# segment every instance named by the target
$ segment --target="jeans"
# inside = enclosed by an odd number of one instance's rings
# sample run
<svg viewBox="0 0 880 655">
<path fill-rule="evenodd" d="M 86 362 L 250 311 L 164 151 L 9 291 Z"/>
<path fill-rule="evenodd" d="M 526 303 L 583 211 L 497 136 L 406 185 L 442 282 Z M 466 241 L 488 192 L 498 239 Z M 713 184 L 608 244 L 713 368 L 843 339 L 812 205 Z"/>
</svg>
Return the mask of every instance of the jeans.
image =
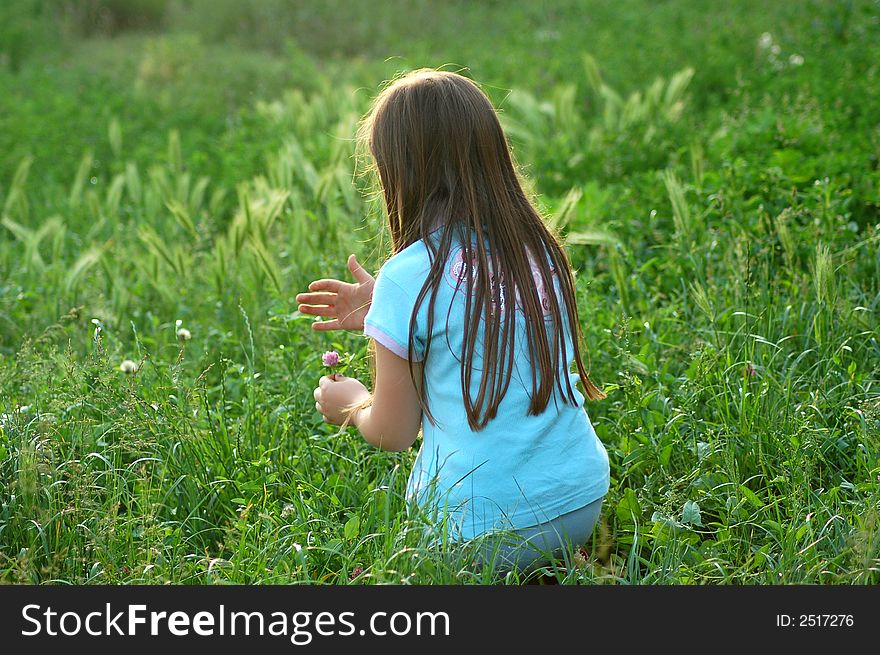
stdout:
<svg viewBox="0 0 880 655">
<path fill-rule="evenodd" d="M 529 571 L 544 565 L 555 559 L 566 557 L 566 553 L 588 541 L 599 518 L 603 497 L 583 507 L 560 516 L 550 521 L 533 526 L 505 532 L 487 538 L 482 547 L 479 558 L 485 564 L 493 561 L 497 569 L 502 570 L 518 569 L 522 571 Z"/>
</svg>

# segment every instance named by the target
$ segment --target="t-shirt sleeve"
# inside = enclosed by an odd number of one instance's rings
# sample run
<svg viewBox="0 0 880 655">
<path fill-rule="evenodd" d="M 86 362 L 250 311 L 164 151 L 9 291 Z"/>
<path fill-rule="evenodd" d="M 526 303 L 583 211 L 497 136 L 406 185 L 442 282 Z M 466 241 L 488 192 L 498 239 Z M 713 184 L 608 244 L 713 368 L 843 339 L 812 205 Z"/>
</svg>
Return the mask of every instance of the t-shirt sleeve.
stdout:
<svg viewBox="0 0 880 655">
<path fill-rule="evenodd" d="M 364 333 L 403 359 L 409 359 L 409 329 L 416 298 L 421 287 L 410 289 L 405 288 L 388 273 L 387 266 L 379 271 L 374 288 L 372 303 L 364 321 Z M 414 361 L 419 361 L 423 358 L 424 342 L 419 330 L 417 322 L 414 338 Z"/>
</svg>

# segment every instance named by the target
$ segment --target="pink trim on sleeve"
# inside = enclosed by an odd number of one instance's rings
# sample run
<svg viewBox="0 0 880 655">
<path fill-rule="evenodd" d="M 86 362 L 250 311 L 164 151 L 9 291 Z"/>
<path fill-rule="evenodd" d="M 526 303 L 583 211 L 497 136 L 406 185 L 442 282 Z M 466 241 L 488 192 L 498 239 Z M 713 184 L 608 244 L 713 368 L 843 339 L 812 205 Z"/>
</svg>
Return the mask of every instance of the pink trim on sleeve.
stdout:
<svg viewBox="0 0 880 655">
<path fill-rule="evenodd" d="M 409 354 L 406 347 L 403 346 L 396 340 L 384 331 L 372 324 L 365 323 L 364 330 L 364 334 L 372 338 L 393 353 L 405 360 L 409 360 Z M 413 361 L 422 361 L 416 356 Z"/>
</svg>

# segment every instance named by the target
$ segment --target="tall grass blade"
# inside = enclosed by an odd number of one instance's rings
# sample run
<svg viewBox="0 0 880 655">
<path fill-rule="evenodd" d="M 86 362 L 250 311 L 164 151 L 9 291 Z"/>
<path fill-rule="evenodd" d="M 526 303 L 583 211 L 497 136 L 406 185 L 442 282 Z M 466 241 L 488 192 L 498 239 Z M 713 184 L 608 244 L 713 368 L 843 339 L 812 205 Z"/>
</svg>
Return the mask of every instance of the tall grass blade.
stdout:
<svg viewBox="0 0 880 655">
<path fill-rule="evenodd" d="M 86 181 L 88 180 L 93 162 L 93 156 L 91 152 L 86 152 L 82 158 L 72 184 L 68 199 L 68 206 L 75 209 L 80 206 L 83 198 L 83 193 Z"/>
<path fill-rule="evenodd" d="M 30 156 L 25 156 L 17 167 L 13 176 L 8 192 L 4 201 L 3 210 L 3 215 L 17 218 L 26 221 L 29 213 L 26 192 L 26 184 L 33 158 Z"/>
</svg>

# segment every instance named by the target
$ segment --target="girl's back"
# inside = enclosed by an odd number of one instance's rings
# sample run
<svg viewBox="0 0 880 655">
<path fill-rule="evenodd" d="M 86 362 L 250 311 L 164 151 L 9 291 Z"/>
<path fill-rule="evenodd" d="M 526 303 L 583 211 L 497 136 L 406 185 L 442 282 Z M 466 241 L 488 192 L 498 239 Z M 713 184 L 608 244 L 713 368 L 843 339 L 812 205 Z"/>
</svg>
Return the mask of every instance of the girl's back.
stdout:
<svg viewBox="0 0 880 655">
<path fill-rule="evenodd" d="M 532 389 L 533 363 L 529 352 L 520 302 L 515 304 L 516 319 L 510 383 L 494 417 L 481 431 L 470 428 L 462 391 L 462 354 L 464 350 L 467 264 L 460 239 L 453 244 L 442 268 L 442 282 L 437 286 L 431 330 L 432 344 L 425 365 L 425 394 L 434 422 L 425 417 L 422 422 L 423 442 L 408 483 L 408 495 L 420 505 L 447 517 L 453 534 L 468 539 L 492 529 L 522 528 L 545 522 L 595 501 L 607 492 L 609 484 L 608 458 L 583 408 L 584 398 L 575 388 L 576 404 L 565 403 L 557 394 L 542 414 L 528 415 Z M 421 239 L 386 261 L 377 279 L 371 308 L 365 319 L 365 333 L 402 358 L 409 356 L 410 316 L 431 269 L 431 251 Z M 420 304 L 412 334 L 414 359 L 421 360 L 427 336 L 429 301 Z M 479 334 L 471 365 L 473 375 L 470 382 L 472 398 L 476 395 L 482 372 L 482 338 Z M 544 307 L 549 306 L 540 275 L 533 276 Z M 510 310 L 512 302 L 500 288 L 501 314 Z M 558 374 L 570 376 L 572 388 L 579 377 L 566 366 Z M 573 352 L 570 333 L 562 323 L 569 354 Z M 478 274 L 471 263 L 472 280 Z M 552 316 L 547 312 L 545 320 L 552 324 Z"/>
</svg>

